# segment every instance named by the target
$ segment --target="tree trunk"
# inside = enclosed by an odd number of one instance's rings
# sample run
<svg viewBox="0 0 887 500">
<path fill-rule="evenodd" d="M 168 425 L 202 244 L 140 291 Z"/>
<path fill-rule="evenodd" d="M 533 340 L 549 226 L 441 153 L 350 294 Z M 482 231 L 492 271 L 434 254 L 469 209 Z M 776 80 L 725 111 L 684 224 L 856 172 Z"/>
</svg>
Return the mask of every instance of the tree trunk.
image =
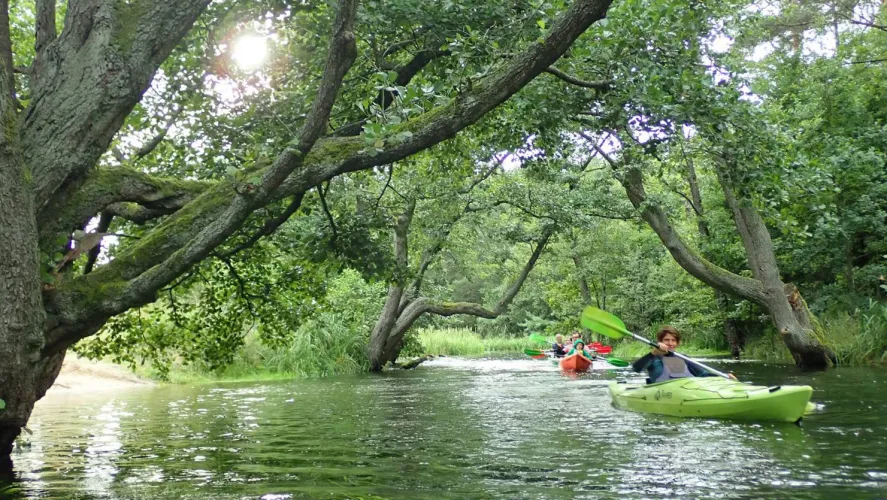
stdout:
<svg viewBox="0 0 887 500">
<path fill-rule="evenodd" d="M 401 301 L 404 293 L 405 283 L 409 272 L 408 265 L 408 233 L 416 205 L 415 200 L 410 200 L 405 210 L 398 218 L 394 226 L 394 245 L 395 261 L 397 267 L 381 314 L 371 334 L 368 349 L 370 371 L 375 372 L 381 371 L 385 364 L 397 357 L 396 347 L 387 345 L 391 332 L 401 313 Z"/>
<path fill-rule="evenodd" d="M 717 302 L 719 313 L 723 315 L 723 326 L 726 339 L 730 348 L 731 355 L 735 358 L 740 358 L 745 345 L 745 334 L 735 319 L 728 317 L 728 310 L 733 302 L 727 294 L 719 290 L 715 290 L 715 299 Z"/>
<path fill-rule="evenodd" d="M 581 296 L 585 305 L 591 305 L 592 301 L 588 283 L 584 275 L 581 259 L 577 253 L 573 253 L 572 259 L 577 270 L 579 287 Z"/>
<path fill-rule="evenodd" d="M 541 238 L 521 273 L 496 304 L 492 311 L 477 303 L 440 301 L 426 297 L 418 297 L 398 313 L 397 305 L 403 292 L 402 285 L 392 284 L 389 288 L 389 294 L 382 312 L 370 338 L 370 370 L 376 372 L 381 371 L 385 364 L 397 358 L 403 345 L 403 338 L 412 326 L 423 314 L 428 313 L 444 316 L 463 314 L 494 320 L 506 311 L 510 303 L 517 295 L 542 253 L 554 231 L 554 226 L 549 226 L 544 229 Z M 401 232 L 396 229 L 396 242 L 403 241 L 395 244 L 396 251 L 406 252 L 406 225 Z"/>
<path fill-rule="evenodd" d="M 735 319 L 729 317 L 728 310 L 732 302 L 725 292 L 715 289 L 715 299 L 719 313 L 722 317 L 723 330 L 733 358 L 739 358 L 744 347 L 744 336 Z M 696 218 L 698 231 L 702 240 L 707 241 L 711 237 L 705 216 L 705 210 L 702 202 L 698 179 L 692 158 L 686 158 L 687 172 L 687 180 L 691 193 L 690 207 Z M 703 252 L 707 259 L 714 260 L 708 252 Z"/>
<path fill-rule="evenodd" d="M 35 203 L 31 173 L 25 168 L 18 133 L 18 118 L 15 107 L 11 62 L 5 55 L 4 40 L 8 41 L 8 23 L 5 2 L 0 2 L 0 52 L 4 53 L 0 65 L 0 169 L 0 227 L 3 231 L 4 255 L 0 262 L 0 397 L 5 403 L 5 409 L 0 410 L 0 469 L 11 470 L 9 455 L 14 440 L 27 422 L 42 385 L 36 369 L 40 366 L 43 335 L 44 312 L 42 305 Z"/>
<path fill-rule="evenodd" d="M 811 325 L 815 323 L 796 289 L 789 296 L 785 293 L 787 289 L 780 279 L 771 239 L 762 220 L 754 208 L 747 204 L 741 206 L 733 196 L 729 182 L 722 182 L 729 203 L 734 210 L 734 219 L 743 242 L 754 278 L 746 278 L 715 265 L 686 244 L 669 222 L 668 216 L 660 206 L 647 200 L 643 182 L 643 173 L 636 167 L 628 166 L 620 179 L 632 204 L 641 211 L 641 216 L 657 234 L 677 263 L 693 276 L 721 291 L 737 295 L 764 307 L 770 314 L 774 324 L 797 364 L 809 367 L 826 367 L 834 356 L 815 338 Z M 604 156 L 613 166 L 619 167 L 609 156 Z"/>
<path fill-rule="evenodd" d="M 392 330 L 398 318 L 400 300 L 403 292 L 403 287 L 396 284 L 391 284 L 383 310 L 371 334 L 368 349 L 368 354 L 371 372 L 377 372 L 381 371 L 386 363 L 392 360 L 396 357 L 392 349 L 386 349 Z"/>
<path fill-rule="evenodd" d="M 826 367 L 835 360 L 834 354 L 822 345 L 816 337 L 814 326 L 816 322 L 796 286 L 782 282 L 770 234 L 760 215 L 748 199 L 737 199 L 734 192 L 732 177 L 722 167 L 718 172 L 718 177 L 724 192 L 727 203 L 733 213 L 735 223 L 746 251 L 753 276 L 762 283 L 764 295 L 762 305 L 768 310 L 775 325 L 796 363 L 801 366 L 821 368 Z"/>
</svg>

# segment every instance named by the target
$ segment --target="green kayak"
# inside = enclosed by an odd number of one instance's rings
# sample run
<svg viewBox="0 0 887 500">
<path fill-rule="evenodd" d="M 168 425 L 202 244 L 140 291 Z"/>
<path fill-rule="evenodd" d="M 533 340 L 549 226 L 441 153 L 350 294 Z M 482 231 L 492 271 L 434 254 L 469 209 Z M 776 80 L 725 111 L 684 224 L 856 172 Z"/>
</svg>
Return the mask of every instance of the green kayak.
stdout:
<svg viewBox="0 0 887 500">
<path fill-rule="evenodd" d="M 615 407 L 642 412 L 683 417 L 694 417 L 768 421 L 797 422 L 813 406 L 809 402 L 813 389 L 809 386 L 756 386 L 722 378 L 702 377 L 698 378 L 683 378 L 647 385 L 638 385 L 611 383 L 609 389 Z"/>
</svg>

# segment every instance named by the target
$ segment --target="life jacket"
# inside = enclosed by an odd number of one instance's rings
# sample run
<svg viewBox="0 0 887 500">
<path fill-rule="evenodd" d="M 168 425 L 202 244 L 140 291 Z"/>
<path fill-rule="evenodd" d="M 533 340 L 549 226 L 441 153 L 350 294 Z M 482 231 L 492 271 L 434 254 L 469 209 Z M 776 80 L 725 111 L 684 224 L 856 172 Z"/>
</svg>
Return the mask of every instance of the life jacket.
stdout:
<svg viewBox="0 0 887 500">
<path fill-rule="evenodd" d="M 663 371 L 654 382 L 661 382 L 677 378 L 693 377 L 694 375 L 690 372 L 686 362 L 682 359 L 675 356 L 659 356 L 660 360 L 662 361 Z"/>
</svg>

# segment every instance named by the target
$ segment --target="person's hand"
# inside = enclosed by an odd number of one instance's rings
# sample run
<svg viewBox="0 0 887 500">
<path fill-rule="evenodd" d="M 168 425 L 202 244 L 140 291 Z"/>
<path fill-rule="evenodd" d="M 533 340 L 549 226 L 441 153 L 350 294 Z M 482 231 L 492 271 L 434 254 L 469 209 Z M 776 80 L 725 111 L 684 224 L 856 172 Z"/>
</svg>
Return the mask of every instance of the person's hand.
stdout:
<svg viewBox="0 0 887 500">
<path fill-rule="evenodd" d="M 661 342 L 658 343 L 658 348 L 654 348 L 651 353 L 658 356 L 662 356 L 667 354 L 669 350 L 667 345 Z"/>
<path fill-rule="evenodd" d="M 726 375 L 728 375 L 730 379 L 738 381 L 738 379 L 733 373 L 729 373 Z"/>
</svg>

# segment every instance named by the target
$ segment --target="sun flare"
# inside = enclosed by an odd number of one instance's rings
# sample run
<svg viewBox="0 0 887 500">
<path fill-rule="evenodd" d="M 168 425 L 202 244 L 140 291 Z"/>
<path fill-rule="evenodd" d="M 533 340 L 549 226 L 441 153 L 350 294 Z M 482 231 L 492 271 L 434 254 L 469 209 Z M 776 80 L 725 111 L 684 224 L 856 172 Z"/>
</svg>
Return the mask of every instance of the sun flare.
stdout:
<svg viewBox="0 0 887 500">
<path fill-rule="evenodd" d="M 232 54 L 232 58 L 239 68 L 246 71 L 253 71 L 264 65 L 268 58 L 268 54 L 267 37 L 253 34 L 242 36 L 235 41 Z"/>
</svg>

